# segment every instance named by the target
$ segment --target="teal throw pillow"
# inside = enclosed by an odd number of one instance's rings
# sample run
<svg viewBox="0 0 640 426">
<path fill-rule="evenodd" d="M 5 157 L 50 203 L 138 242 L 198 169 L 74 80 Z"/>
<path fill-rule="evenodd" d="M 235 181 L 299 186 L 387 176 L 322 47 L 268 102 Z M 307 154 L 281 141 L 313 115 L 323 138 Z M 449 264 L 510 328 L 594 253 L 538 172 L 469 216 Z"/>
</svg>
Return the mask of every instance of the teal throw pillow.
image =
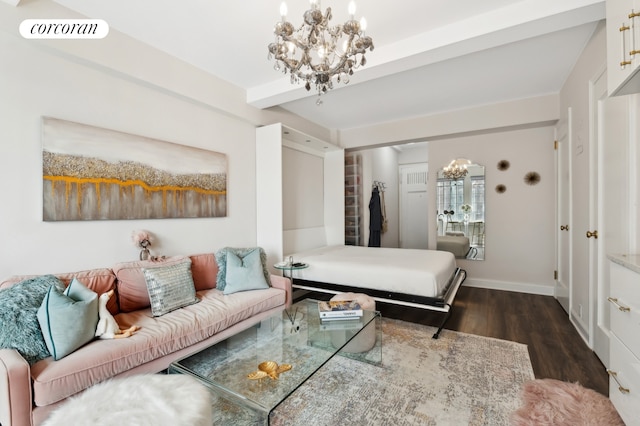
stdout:
<svg viewBox="0 0 640 426">
<path fill-rule="evenodd" d="M 50 287 L 57 285 L 63 287 L 65 286 L 59 279 L 52 275 L 45 275 L 26 280 L 0 291 L 0 348 L 17 350 L 26 361 L 31 365 L 50 356 L 42 334 L 37 316 L 37 312 Z"/>
<path fill-rule="evenodd" d="M 267 266 L 267 257 L 265 252 L 262 247 L 244 248 L 238 248 L 226 247 L 216 252 L 215 256 L 218 266 L 218 270 L 216 288 L 224 292 L 226 285 L 226 276 L 227 254 L 231 253 L 243 259 L 247 254 L 252 253 L 256 250 L 259 250 L 260 260 L 262 265 L 262 269 L 266 282 L 270 283 L 270 273 Z"/>
<path fill-rule="evenodd" d="M 260 251 L 255 249 L 243 257 L 241 257 L 229 251 L 226 256 L 226 285 L 223 292 L 225 295 L 243 291 L 269 288 L 269 285 L 265 278 L 262 268 L 262 263 L 260 257 Z"/>
<path fill-rule="evenodd" d="M 54 360 L 58 360 L 70 354 L 93 339 L 94 337 L 99 317 L 98 308 L 98 297 L 97 293 L 89 289 L 78 280 L 74 278 L 66 289 L 56 285 L 51 286 L 38 311 L 37 315 L 47 348 Z"/>
<path fill-rule="evenodd" d="M 146 283 L 149 295 L 151 308 L 153 316 L 160 316 L 179 308 L 199 302 L 196 293 L 191 271 L 191 260 L 187 257 L 184 261 L 176 264 L 151 268 L 143 268 L 142 270 Z"/>
</svg>

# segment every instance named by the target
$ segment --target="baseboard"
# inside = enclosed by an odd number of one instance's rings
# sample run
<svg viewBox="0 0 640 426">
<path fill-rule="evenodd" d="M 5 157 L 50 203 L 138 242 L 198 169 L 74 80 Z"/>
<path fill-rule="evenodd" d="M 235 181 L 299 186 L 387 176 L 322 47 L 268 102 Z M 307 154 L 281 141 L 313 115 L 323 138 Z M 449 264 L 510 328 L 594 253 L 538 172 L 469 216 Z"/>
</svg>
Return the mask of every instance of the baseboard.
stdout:
<svg viewBox="0 0 640 426">
<path fill-rule="evenodd" d="M 491 280 L 475 279 L 467 277 L 463 284 L 463 286 L 509 291 L 533 294 L 552 296 L 554 295 L 554 287 L 551 285 L 547 285 L 528 283 L 523 283 Z"/>
</svg>

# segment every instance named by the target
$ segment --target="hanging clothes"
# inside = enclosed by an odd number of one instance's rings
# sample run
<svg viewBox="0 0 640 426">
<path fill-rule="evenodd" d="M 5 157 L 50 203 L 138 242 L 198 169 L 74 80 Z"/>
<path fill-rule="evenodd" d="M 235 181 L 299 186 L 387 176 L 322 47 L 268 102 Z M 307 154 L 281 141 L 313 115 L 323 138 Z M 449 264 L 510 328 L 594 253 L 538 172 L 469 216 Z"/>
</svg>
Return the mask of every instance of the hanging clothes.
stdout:
<svg viewBox="0 0 640 426">
<path fill-rule="evenodd" d="M 370 213 L 369 234 L 369 247 L 380 247 L 381 241 L 382 219 L 382 214 L 380 196 L 378 188 L 374 186 L 369 206 Z"/>
</svg>

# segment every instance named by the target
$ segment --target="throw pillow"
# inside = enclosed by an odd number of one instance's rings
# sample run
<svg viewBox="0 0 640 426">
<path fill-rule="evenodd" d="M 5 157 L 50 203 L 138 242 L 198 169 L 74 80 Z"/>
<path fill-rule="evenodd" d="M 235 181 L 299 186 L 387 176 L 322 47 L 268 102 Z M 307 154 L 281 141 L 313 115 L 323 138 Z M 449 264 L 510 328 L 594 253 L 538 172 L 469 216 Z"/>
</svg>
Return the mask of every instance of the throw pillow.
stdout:
<svg viewBox="0 0 640 426">
<path fill-rule="evenodd" d="M 145 278 L 153 316 L 160 316 L 182 307 L 199 302 L 199 300 L 196 296 L 194 284 L 191 272 L 191 260 L 188 258 L 181 263 L 153 268 L 143 268 L 143 273 Z"/>
<path fill-rule="evenodd" d="M 118 304 L 121 312 L 131 312 L 144 309 L 150 306 L 150 301 L 145 278 L 143 272 L 143 268 L 151 268 L 172 265 L 184 262 L 187 256 L 175 256 L 156 261 L 149 260 L 119 263 L 113 266 L 113 270 L 117 278 L 117 292 Z"/>
<path fill-rule="evenodd" d="M 65 290 L 55 285 L 51 286 L 38 311 L 37 315 L 47 348 L 55 360 L 61 359 L 87 343 L 93 340 L 98 322 L 98 294 L 85 286 L 75 277 Z"/>
<path fill-rule="evenodd" d="M 63 283 L 53 275 L 46 275 L 28 279 L 18 283 L 7 289 L 0 290 L 0 348 L 16 349 L 27 362 L 31 365 L 38 361 L 49 357 L 50 355 L 44 340 L 37 317 L 37 312 L 50 287 L 56 285 L 63 287 Z"/>
<path fill-rule="evenodd" d="M 270 274 L 267 265 L 267 255 L 261 247 L 247 248 L 238 248 L 226 247 L 216 252 L 216 259 L 218 266 L 217 283 L 216 288 L 222 291 L 224 291 L 226 284 L 226 263 L 227 253 L 232 253 L 241 258 L 244 258 L 247 254 L 252 253 L 255 249 L 259 250 L 260 259 L 264 276 L 267 283 L 270 283 Z"/>
<path fill-rule="evenodd" d="M 241 257 L 232 252 L 228 252 L 226 256 L 226 285 L 223 292 L 225 295 L 243 291 L 270 288 L 266 280 L 262 268 L 262 264 L 260 256 L 260 251 L 256 248 L 241 258 Z"/>
</svg>

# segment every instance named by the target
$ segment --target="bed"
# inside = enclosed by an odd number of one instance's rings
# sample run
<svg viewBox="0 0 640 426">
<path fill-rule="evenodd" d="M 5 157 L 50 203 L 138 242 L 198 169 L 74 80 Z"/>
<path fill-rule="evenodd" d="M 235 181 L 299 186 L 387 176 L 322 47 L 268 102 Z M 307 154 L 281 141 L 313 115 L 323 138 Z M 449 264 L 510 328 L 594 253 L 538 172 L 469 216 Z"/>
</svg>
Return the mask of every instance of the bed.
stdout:
<svg viewBox="0 0 640 426">
<path fill-rule="evenodd" d="M 442 312 L 445 316 L 433 338 L 438 337 L 448 318 L 458 289 L 466 277 L 466 272 L 457 267 L 454 255 L 446 251 L 388 248 L 380 248 L 340 245 L 317 248 L 291 254 L 294 261 L 307 264 L 308 268 L 293 270 L 293 288 L 330 293 L 362 292 L 379 301 Z"/>
</svg>

